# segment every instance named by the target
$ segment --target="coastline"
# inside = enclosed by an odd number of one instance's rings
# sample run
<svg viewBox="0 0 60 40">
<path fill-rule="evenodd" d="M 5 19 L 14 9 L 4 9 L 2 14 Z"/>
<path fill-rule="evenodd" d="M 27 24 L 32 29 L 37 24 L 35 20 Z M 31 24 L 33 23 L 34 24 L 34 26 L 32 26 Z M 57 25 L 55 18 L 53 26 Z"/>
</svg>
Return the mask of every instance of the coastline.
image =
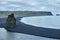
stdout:
<svg viewBox="0 0 60 40">
<path fill-rule="evenodd" d="M 43 28 L 43 27 L 35 27 L 36 26 L 28 25 L 18 21 L 21 20 L 22 17 L 16 17 L 16 20 L 18 20 L 16 21 L 17 23 L 16 23 L 16 26 L 14 28 L 7 28 L 7 29 L 5 27 L 6 18 L 0 18 L 1 23 L 2 22 L 2 25 L 0 24 L 0 28 L 5 28 L 7 31 L 10 31 L 10 32 L 16 32 L 16 33 L 24 33 L 24 34 L 35 35 L 35 36 L 40 36 L 41 37 L 42 36 L 42 37 L 46 37 L 46 38 L 60 39 L 60 35 L 59 32 L 60 32 L 60 30 L 56 30 L 56 29 L 47 29 L 47 28 Z M 4 26 L 2 27 L 2 26 Z M 52 34 L 51 34 L 52 33 Z M 54 36 L 55 35 L 55 36 Z"/>
</svg>

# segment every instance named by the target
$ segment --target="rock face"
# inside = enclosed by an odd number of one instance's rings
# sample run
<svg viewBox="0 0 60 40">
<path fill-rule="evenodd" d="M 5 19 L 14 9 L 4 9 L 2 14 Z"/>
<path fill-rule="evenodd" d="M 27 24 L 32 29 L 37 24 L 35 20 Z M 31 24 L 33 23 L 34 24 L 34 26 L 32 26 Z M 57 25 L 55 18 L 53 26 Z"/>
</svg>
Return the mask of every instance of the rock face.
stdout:
<svg viewBox="0 0 60 40">
<path fill-rule="evenodd" d="M 56 14 L 56 16 L 60 16 L 60 14 Z"/>
<path fill-rule="evenodd" d="M 8 14 L 8 17 L 6 21 L 6 27 L 12 27 L 16 26 L 16 20 L 14 16 L 14 14 L 10 14 L 9 16 Z"/>
</svg>

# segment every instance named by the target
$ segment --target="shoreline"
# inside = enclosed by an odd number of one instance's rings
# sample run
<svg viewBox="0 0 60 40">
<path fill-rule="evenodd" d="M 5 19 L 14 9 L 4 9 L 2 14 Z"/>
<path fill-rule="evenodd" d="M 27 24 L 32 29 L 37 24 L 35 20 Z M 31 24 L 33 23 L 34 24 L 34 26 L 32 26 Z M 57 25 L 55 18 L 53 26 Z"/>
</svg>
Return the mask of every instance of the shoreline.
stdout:
<svg viewBox="0 0 60 40">
<path fill-rule="evenodd" d="M 21 20 L 22 17 L 18 17 L 15 19 L 17 19 L 16 23 L 17 22 L 15 27 L 13 28 L 5 28 L 5 23 L 6 18 L 0 18 L 0 21 L 3 22 L 1 26 L 1 23 L 0 25 L 0 29 L 2 25 L 3 26 L 2 28 L 4 28 L 8 31 L 8 30 L 12 32 L 21 33 L 32 35 L 38 36 L 42 37 L 40 36 L 44 37 L 56 39 L 60 39 L 60 32 L 59 34 L 60 30 L 52 29 L 45 28 L 41 27 L 37 27 L 30 25 L 25 24 L 21 22 L 18 21 Z M 52 33 L 52 34 L 51 35 L 51 33 Z"/>
</svg>

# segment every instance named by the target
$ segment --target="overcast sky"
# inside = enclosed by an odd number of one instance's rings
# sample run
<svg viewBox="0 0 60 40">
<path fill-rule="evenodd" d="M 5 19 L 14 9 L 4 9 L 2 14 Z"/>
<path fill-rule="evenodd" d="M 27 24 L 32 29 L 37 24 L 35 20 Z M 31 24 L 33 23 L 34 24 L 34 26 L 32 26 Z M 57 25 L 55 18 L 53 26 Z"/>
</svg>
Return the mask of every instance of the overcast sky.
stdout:
<svg viewBox="0 0 60 40">
<path fill-rule="evenodd" d="M 60 0 L 0 0 L 0 11 L 8 11 L 6 10 L 13 11 L 23 10 L 36 11 L 51 11 L 53 13 L 60 13 Z"/>
</svg>

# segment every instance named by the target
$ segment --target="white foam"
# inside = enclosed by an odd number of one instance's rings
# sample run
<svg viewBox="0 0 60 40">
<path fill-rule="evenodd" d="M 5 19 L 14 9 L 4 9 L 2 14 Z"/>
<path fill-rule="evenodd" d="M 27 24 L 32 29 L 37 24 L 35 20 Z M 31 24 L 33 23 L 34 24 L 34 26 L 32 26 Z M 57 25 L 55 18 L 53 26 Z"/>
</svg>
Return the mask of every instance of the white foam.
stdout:
<svg viewBox="0 0 60 40">
<path fill-rule="evenodd" d="M 60 29 L 60 16 L 35 16 L 33 17 L 25 17 L 20 20 L 22 22 L 26 24 L 31 25 L 38 27 L 50 28 L 55 29 Z"/>
</svg>

